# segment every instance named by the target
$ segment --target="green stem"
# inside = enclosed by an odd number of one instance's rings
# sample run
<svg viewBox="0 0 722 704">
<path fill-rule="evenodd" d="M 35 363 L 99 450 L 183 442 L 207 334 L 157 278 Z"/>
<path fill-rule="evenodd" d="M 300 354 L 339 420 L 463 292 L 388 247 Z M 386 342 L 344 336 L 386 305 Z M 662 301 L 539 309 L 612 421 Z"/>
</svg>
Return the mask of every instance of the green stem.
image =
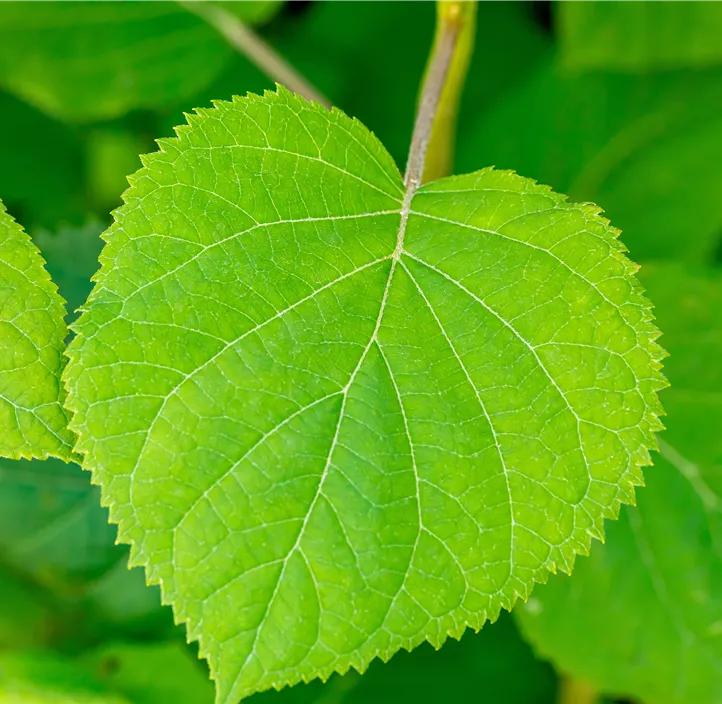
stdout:
<svg viewBox="0 0 722 704">
<path fill-rule="evenodd" d="M 187 10 L 199 16 L 218 31 L 227 40 L 229 44 L 255 64 L 272 80 L 310 100 L 330 108 L 330 101 L 267 43 L 258 35 L 236 17 L 221 7 L 210 2 L 194 0 L 180 2 Z"/>
<path fill-rule="evenodd" d="M 560 678 L 558 698 L 558 704 L 596 704 L 600 701 L 598 693 L 592 685 L 584 681 L 566 675 Z"/>
<path fill-rule="evenodd" d="M 423 84 L 411 152 L 414 153 L 414 141 L 423 139 L 424 145 L 420 169 L 418 163 L 413 163 L 410 153 L 407 178 L 412 167 L 420 172 L 419 183 L 423 183 L 449 175 L 452 171 L 453 165 L 457 119 L 460 100 L 474 44 L 476 20 L 476 1 L 440 0 L 437 4 L 437 23 L 434 41 Z"/>
</svg>

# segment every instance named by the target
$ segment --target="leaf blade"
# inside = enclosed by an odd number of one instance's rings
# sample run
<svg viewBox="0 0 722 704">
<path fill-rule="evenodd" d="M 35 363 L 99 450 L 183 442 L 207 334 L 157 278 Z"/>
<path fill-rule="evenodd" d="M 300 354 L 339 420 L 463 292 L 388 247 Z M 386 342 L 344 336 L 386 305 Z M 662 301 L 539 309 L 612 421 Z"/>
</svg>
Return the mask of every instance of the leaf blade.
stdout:
<svg viewBox="0 0 722 704">
<path fill-rule="evenodd" d="M 564 205 L 563 198 L 511 173 L 488 170 L 406 192 L 390 155 L 359 122 L 303 101 L 280 88 L 278 93 L 233 100 L 199 112 L 145 162 L 111 228 L 98 283 L 79 322 L 66 377 L 80 446 L 136 564 L 144 564 L 209 660 L 222 703 L 262 689 L 342 672 L 428 640 L 435 645 L 496 617 L 556 565 L 569 569 L 574 555 L 601 533 L 602 516 L 616 514 L 620 500 L 629 501 L 657 425 L 660 352 L 648 305 L 640 296 L 611 229 L 590 206 Z M 477 307 L 485 292 L 470 274 L 444 278 L 447 259 L 476 258 L 497 288 L 495 333 L 511 334 L 499 319 L 523 292 L 528 304 L 535 292 L 523 274 L 531 252 L 556 262 L 546 294 L 554 302 L 578 268 L 619 299 L 607 310 L 586 291 L 576 315 L 604 346 L 624 324 L 640 339 L 631 347 L 632 381 L 645 376 L 638 431 L 621 440 L 616 467 L 604 467 L 600 479 L 614 488 L 573 509 L 574 494 L 588 480 L 579 475 L 579 458 L 559 461 L 557 485 L 539 489 L 561 491 L 566 481 L 577 484 L 554 505 L 566 515 L 558 534 L 536 514 L 545 500 L 524 483 L 510 488 L 471 377 L 491 383 L 474 350 L 498 371 L 505 346 L 481 325 L 461 329 L 458 298 Z M 529 239 L 578 239 L 566 254 L 578 258 L 565 268 L 536 241 L 512 252 L 496 276 L 486 261 L 521 231 Z M 541 426 L 555 419 L 556 390 L 538 375 L 518 396 L 532 406 L 538 384 L 555 402 L 527 412 Z M 509 558 L 510 504 L 516 495 L 532 502 L 520 518 L 522 551 Z M 471 242 L 469 223 L 501 229 L 488 249 Z M 575 387 L 555 369 L 553 374 L 584 407 L 593 403 L 581 382 Z M 630 380 L 616 372 L 603 381 L 607 401 Z M 525 454 L 504 439 L 514 470 L 523 475 Z M 580 455 L 567 429 L 555 451 Z M 594 325 L 592 313 L 599 308 L 618 323 Z M 554 221 L 560 212 L 576 218 L 565 230 Z M 504 415 L 503 392 L 493 413 Z M 594 237 L 608 244 L 600 256 Z M 564 547 L 544 552 L 553 539 Z M 445 241 L 437 257 L 431 244 Z M 439 211 L 454 215 L 443 224 Z"/>
<path fill-rule="evenodd" d="M 0 455 L 13 459 L 43 459 L 52 456 L 68 461 L 72 455 L 73 437 L 67 427 L 67 417 L 62 406 L 65 395 L 60 382 L 60 374 L 64 365 L 63 355 L 65 331 L 63 302 L 43 266 L 44 262 L 28 236 L 7 212 L 0 201 L 0 271 L 2 275 L 2 290 L 0 294 L 0 342 L 3 352 L 0 364 L 0 409 L 4 431 L 0 443 Z"/>
</svg>

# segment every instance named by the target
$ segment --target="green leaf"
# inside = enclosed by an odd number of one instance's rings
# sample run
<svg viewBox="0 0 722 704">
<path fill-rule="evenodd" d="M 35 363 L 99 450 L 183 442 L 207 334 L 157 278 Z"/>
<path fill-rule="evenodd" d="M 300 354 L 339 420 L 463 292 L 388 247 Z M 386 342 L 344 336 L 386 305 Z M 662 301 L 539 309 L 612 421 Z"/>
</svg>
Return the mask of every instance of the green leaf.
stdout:
<svg viewBox="0 0 722 704">
<path fill-rule="evenodd" d="M 127 175 L 137 170 L 140 165 L 139 154 L 151 151 L 152 145 L 147 137 L 121 124 L 96 128 L 88 131 L 86 138 L 87 152 L 87 181 L 91 200 L 97 212 L 108 212 L 121 205 L 121 194 L 128 188 Z"/>
<path fill-rule="evenodd" d="M 636 259 L 681 258 L 698 261 L 710 261 L 722 231 L 722 203 L 717 196 L 722 189 L 722 171 L 715 166 L 722 158 L 722 95 L 719 90 L 721 70 L 674 72 L 640 76 L 610 74 L 568 75 L 551 56 L 528 80 L 487 111 L 476 111 L 460 132 L 459 165 L 465 169 L 476 168 L 480 154 L 499 168 L 512 168 L 547 183 L 577 199 L 603 203 L 608 216 L 624 233 L 624 241 Z"/>
<path fill-rule="evenodd" d="M 65 395 L 59 380 L 63 361 L 64 338 L 67 330 L 63 320 L 64 313 L 63 302 L 43 266 L 43 260 L 27 235 L 7 212 L 0 201 L 0 429 L 0 457 L 21 458 L 56 456 L 66 460 L 71 457 L 73 438 L 67 427 L 67 417 L 61 405 Z"/>
<path fill-rule="evenodd" d="M 556 700 L 556 678 L 552 667 L 534 658 L 531 648 L 521 639 L 509 614 L 503 614 L 495 624 L 486 626 L 479 634 L 466 632 L 460 642 L 451 641 L 439 652 L 426 643 L 412 652 L 400 651 L 387 664 L 375 660 L 362 676 L 353 671 L 343 675 L 334 675 L 326 684 L 318 681 L 277 692 L 265 692 L 250 697 L 249 704 L 367 704 L 395 704 L 406 701 L 422 704 L 439 704 L 446 701 L 472 702 L 479 701 L 497 704 L 553 704 Z"/>
<path fill-rule="evenodd" d="M 5 562 L 25 574 L 57 591 L 74 592 L 88 580 L 101 575 L 120 559 L 125 551 L 115 545 L 116 527 L 108 525 L 106 509 L 101 508 L 98 488 L 91 486 L 88 475 L 76 465 L 52 459 L 45 461 L 20 461 L 0 460 L 0 551 Z"/>
<path fill-rule="evenodd" d="M 92 1 L 76 2 L 53 1 L 35 5 L 17 2 L 0 4 L 0 84 L 50 114 L 70 121 L 89 121 L 119 116 L 134 108 L 157 108 L 180 101 L 201 89 L 219 74 L 234 52 L 223 38 L 198 17 L 175 2 L 153 3 L 116 2 L 99 3 Z M 278 3 L 240 2 L 235 14 L 245 16 L 249 21 L 264 19 Z"/>
<path fill-rule="evenodd" d="M 116 545 L 116 528 L 108 524 L 108 511 L 100 506 L 99 488 L 90 485 L 90 475 L 75 464 L 51 459 L 44 461 L 0 460 L 0 566 L 28 583 L 26 600 L 37 591 L 56 615 L 53 628 L 45 627 L 49 639 L 74 648 L 101 634 L 105 636 L 110 632 L 126 635 L 157 635 L 174 631 L 170 609 L 160 606 L 160 594 L 157 587 L 146 587 L 142 570 L 128 570 L 127 547 Z M 0 598 L 0 614 L 12 625 L 19 609 L 11 604 L 24 600 L 11 598 L 17 590 L 10 589 L 10 596 Z"/>
<path fill-rule="evenodd" d="M 50 604 L 45 603 L 41 596 L 24 580 L 17 577 L 4 565 L 0 564 L 0 651 L 16 648 L 32 648 L 42 644 L 49 640 L 56 626 L 56 617 Z"/>
<path fill-rule="evenodd" d="M 68 662 L 49 654 L 35 653 L 4 654 L 0 658 L 0 704 L 131 704 L 127 700 L 106 691 L 94 681 L 81 669 Z"/>
<path fill-rule="evenodd" d="M 644 71 L 685 67 L 704 67 L 722 62 L 722 44 L 719 39 L 722 32 L 722 6 L 713 2 L 605 2 L 594 1 L 581 3 L 559 3 L 555 8 L 558 13 L 559 32 L 565 64 L 574 70 L 606 70 Z"/>
<path fill-rule="evenodd" d="M 647 474 L 647 487 L 638 492 L 638 508 L 624 510 L 619 521 L 608 526 L 606 545 L 595 545 L 589 558 L 579 561 L 571 578 L 554 578 L 537 590 L 519 617 L 526 633 L 541 653 L 553 659 L 560 668 L 595 682 L 603 690 L 662 704 L 714 704 L 722 699 L 722 642 L 719 637 L 722 624 L 722 479 L 720 474 L 722 407 L 722 277 L 719 272 L 689 271 L 677 265 L 649 267 L 643 279 L 652 296 L 670 357 L 666 366 L 671 388 L 664 392 L 668 428 L 660 441 L 661 453 Z"/>
<path fill-rule="evenodd" d="M 106 638 L 111 630 L 120 637 L 151 639 L 169 637 L 177 633 L 179 629 L 174 625 L 171 610 L 161 604 L 160 590 L 156 585 L 146 585 L 144 571 L 140 569 L 128 569 L 127 554 L 124 555 L 98 580 L 87 585 L 85 597 L 88 608 L 97 613 L 103 624 L 101 631 Z"/>
<path fill-rule="evenodd" d="M 231 13 L 246 24 L 260 24 L 269 21 L 278 11 L 283 4 L 282 0 L 244 0 L 242 3 L 237 0 L 212 0 L 213 3 L 222 7 Z"/>
<path fill-rule="evenodd" d="M 206 669 L 191 653 L 181 640 L 155 643 L 122 643 L 106 645 L 82 658 L 82 664 L 92 675 L 111 689 L 125 696 L 135 704 L 210 704 L 214 697 L 214 690 Z"/>
<path fill-rule="evenodd" d="M 428 640 L 435 645 L 495 617 L 555 568 L 570 569 L 576 552 L 584 551 L 622 501 L 631 502 L 658 425 L 656 391 L 663 383 L 650 311 L 612 229 L 592 205 L 577 205 L 513 173 L 488 170 L 434 182 L 407 194 L 391 157 L 361 123 L 280 90 L 198 111 L 138 172 L 109 232 L 96 287 L 79 322 L 66 377 L 79 445 L 136 563 L 143 563 L 209 661 L 223 703 L 262 689 L 347 670 Z"/>
</svg>

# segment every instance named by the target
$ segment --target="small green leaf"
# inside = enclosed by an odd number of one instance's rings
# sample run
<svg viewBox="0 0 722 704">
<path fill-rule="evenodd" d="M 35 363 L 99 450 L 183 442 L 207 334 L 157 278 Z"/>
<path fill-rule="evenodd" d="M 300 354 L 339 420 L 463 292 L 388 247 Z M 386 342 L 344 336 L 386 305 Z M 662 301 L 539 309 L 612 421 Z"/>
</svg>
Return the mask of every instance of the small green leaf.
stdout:
<svg viewBox="0 0 722 704">
<path fill-rule="evenodd" d="M 565 64 L 575 70 L 622 70 L 639 72 L 687 67 L 702 67 L 722 63 L 722 6 L 715 2 L 605 2 L 593 1 L 584 3 L 564 2 L 554 7 L 558 13 L 560 38 Z"/>
<path fill-rule="evenodd" d="M 67 418 L 61 404 L 64 398 L 60 375 L 63 365 L 64 338 L 67 331 L 63 318 L 65 312 L 62 301 L 43 266 L 43 260 L 28 236 L 7 212 L 0 201 L 0 429 L 0 456 L 12 458 L 45 458 L 53 456 L 68 460 L 71 456 L 73 437 L 67 427 Z"/>
<path fill-rule="evenodd" d="M 670 357 L 666 367 L 672 387 L 663 393 L 668 417 L 655 466 L 647 472 L 647 487 L 638 492 L 638 508 L 624 510 L 618 522 L 607 527 L 607 544 L 594 546 L 590 557 L 579 561 L 572 578 L 557 577 L 538 589 L 519 616 L 525 632 L 541 653 L 551 658 L 560 668 L 596 683 L 602 690 L 661 704 L 715 704 L 722 700 L 722 480 L 719 469 L 722 452 L 722 300 L 722 276 L 717 272 L 685 269 L 675 264 L 646 269 L 643 280 L 653 298 Z"/>
<path fill-rule="evenodd" d="M 416 192 L 406 191 L 391 157 L 363 125 L 336 110 L 326 111 L 279 88 L 279 93 L 241 98 L 199 112 L 138 171 L 109 232 L 96 287 L 78 324 L 66 377 L 79 445 L 135 563 L 143 563 L 210 662 L 220 702 L 231 702 L 258 690 L 347 670 L 427 640 L 435 645 L 495 618 L 553 569 L 567 569 L 634 491 L 658 427 L 661 352 L 649 309 L 613 231 L 592 205 L 577 205 L 514 173 L 488 170 L 429 183 Z"/>
<path fill-rule="evenodd" d="M 137 2 L 51 1 L 36 6 L 19 2 L 0 4 L 0 84 L 49 113 L 70 121 L 89 121 L 119 116 L 134 108 L 157 108 L 177 102 L 197 92 L 219 74 L 233 53 L 226 41 L 201 19 L 174 2 L 153 3 Z M 278 3 L 240 2 L 235 13 L 250 20 L 263 20 Z"/>
</svg>

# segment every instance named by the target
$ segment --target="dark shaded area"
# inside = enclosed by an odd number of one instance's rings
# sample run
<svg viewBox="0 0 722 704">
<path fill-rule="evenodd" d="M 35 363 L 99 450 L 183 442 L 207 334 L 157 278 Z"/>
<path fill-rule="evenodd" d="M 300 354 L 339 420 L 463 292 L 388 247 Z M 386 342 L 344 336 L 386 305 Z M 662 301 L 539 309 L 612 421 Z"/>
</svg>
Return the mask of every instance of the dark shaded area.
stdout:
<svg viewBox="0 0 722 704">
<path fill-rule="evenodd" d="M 722 232 L 720 232 L 717 237 L 717 244 L 714 250 L 713 255 L 713 264 L 718 267 L 722 266 Z"/>
<path fill-rule="evenodd" d="M 533 1 L 527 4 L 531 16 L 537 25 L 549 35 L 554 35 L 553 15 L 552 2 L 549 0 L 541 0 L 537 1 Z"/>
<path fill-rule="evenodd" d="M 282 11 L 282 14 L 292 17 L 299 17 L 308 11 L 313 3 L 313 0 L 291 0 L 286 3 Z"/>
</svg>

